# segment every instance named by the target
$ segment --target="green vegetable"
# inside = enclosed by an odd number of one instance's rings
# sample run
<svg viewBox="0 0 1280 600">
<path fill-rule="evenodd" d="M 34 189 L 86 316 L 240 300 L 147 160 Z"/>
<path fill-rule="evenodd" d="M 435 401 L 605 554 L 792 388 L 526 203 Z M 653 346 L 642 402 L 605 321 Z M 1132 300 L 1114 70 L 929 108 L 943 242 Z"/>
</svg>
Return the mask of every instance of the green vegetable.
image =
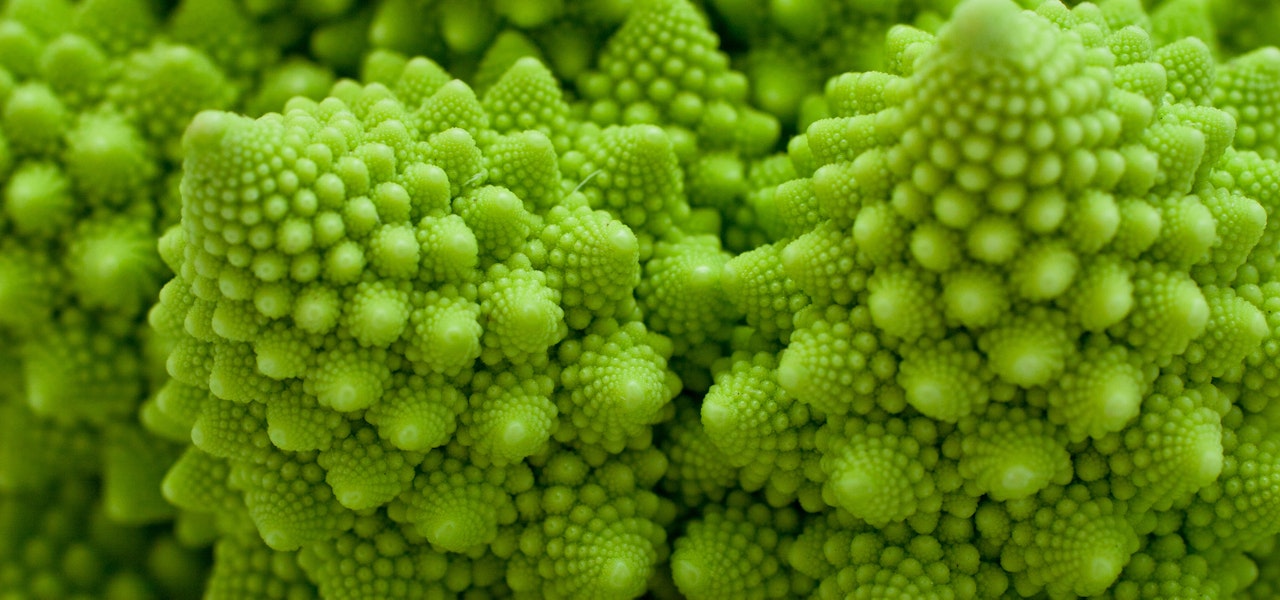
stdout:
<svg viewBox="0 0 1280 600">
<path fill-rule="evenodd" d="M 1056 0 L 652 0 L 599 2 L 264 0 L 0 0 L 0 598 L 791 598 L 1267 598 L 1277 589 L 1280 478 L 1280 289 L 1278 251 L 1280 51 L 1271 46 L 1276 11 L 1252 0 L 1101 0 L 1069 6 Z"/>
</svg>

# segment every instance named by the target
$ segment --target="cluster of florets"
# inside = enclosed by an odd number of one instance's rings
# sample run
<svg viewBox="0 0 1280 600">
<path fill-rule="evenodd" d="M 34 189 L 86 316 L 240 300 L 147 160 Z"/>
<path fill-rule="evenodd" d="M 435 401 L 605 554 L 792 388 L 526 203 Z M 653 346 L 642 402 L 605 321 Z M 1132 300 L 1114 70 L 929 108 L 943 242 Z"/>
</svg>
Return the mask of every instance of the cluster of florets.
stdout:
<svg viewBox="0 0 1280 600">
<path fill-rule="evenodd" d="M 292 101 L 283 112 L 255 120 L 219 111 L 199 114 L 184 137 L 183 222 L 162 239 L 162 253 L 179 276 L 166 286 L 150 319 L 160 334 L 177 338 L 168 364 L 172 376 L 160 411 L 189 428 L 193 446 L 165 480 L 169 499 L 193 511 L 222 514 L 233 496 L 271 549 L 299 552 L 298 563 L 326 597 L 417 596 L 415 585 L 449 587 L 445 563 L 477 560 L 509 569 L 471 585 L 554 597 L 638 594 L 667 552 L 664 527 L 674 515 L 673 507 L 645 490 L 665 471 L 665 458 L 648 447 L 650 425 L 667 418 L 680 381 L 665 367 L 671 344 L 645 328 L 632 295 L 641 273 L 641 241 L 625 221 L 647 238 L 670 228 L 683 203 L 678 180 L 642 214 L 620 205 L 675 173 L 673 149 L 658 130 L 639 125 L 578 133 L 551 73 L 533 58 L 518 61 L 480 97 L 430 61 L 380 53 L 369 62 L 386 83 L 339 82 L 323 101 Z M 418 556 L 371 589 L 358 588 L 343 566 L 362 539 L 377 540 L 377 552 L 358 561 L 372 569 L 403 554 Z"/>
<path fill-rule="evenodd" d="M 1206 44 L 1192 38 L 1157 47 L 1123 1 L 1068 8 L 1050 1 L 1029 12 L 1001 0 L 965 2 L 937 36 L 903 25 L 889 31 L 886 72 L 849 73 L 831 81 L 825 98 L 833 116 L 815 123 L 789 147 L 801 179 L 778 186 L 772 195 L 787 237 L 728 261 L 722 282 L 756 331 L 782 344 L 781 352 L 739 356 L 717 374 L 700 410 L 706 435 L 747 489 L 763 489 L 772 504 L 792 501 L 829 517 L 804 536 L 824 536 L 830 565 L 820 569 L 797 556 L 791 566 L 818 581 L 820 594 L 901 594 L 929 598 L 945 587 L 960 597 L 992 597 L 1005 591 L 1061 597 L 1117 591 L 1118 597 L 1165 597 L 1173 588 L 1146 585 L 1153 565 L 1133 558 L 1149 551 L 1166 564 L 1179 594 L 1228 594 L 1251 579 L 1243 552 L 1273 536 L 1280 500 L 1274 489 L 1276 438 L 1267 404 L 1276 385 L 1266 340 L 1274 335 L 1274 191 L 1280 166 L 1266 157 L 1272 123 L 1251 104 L 1271 88 L 1262 73 L 1278 63 L 1271 49 L 1245 55 L 1218 68 Z M 919 536 L 896 542 L 918 562 L 864 563 L 856 540 L 850 554 L 831 554 L 831 544 L 869 524 L 892 546 L 892 528 L 909 527 Z M 919 546 L 930 536 L 943 537 L 964 559 Z M 970 561 L 999 563 L 994 574 Z"/>
<path fill-rule="evenodd" d="M 160 11 L 152 0 L 5 0 L 0 12 L 0 596 L 275 598 L 825 598 L 1202 598 L 1274 596 L 1280 516 L 1280 217 L 1280 50 L 1261 47 L 1275 12 L 1255 2 L 1101 0 L 1069 7 L 1056 0 L 727 1 L 189 0 Z"/>
</svg>

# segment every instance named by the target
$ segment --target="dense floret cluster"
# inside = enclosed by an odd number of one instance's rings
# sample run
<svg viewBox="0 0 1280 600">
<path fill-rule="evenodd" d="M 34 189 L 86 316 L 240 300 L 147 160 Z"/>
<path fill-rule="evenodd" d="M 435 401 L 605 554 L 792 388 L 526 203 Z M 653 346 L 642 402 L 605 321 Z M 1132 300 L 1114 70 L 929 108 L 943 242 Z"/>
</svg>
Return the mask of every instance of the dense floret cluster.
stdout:
<svg viewBox="0 0 1280 600">
<path fill-rule="evenodd" d="M 1279 11 L 1257 0 L 794 0 L 481 0 L 0 0 L 0 598 L 420 599 L 431 598 L 1114 598 L 1272 598 L 1280 587 L 1280 117 Z"/>
</svg>

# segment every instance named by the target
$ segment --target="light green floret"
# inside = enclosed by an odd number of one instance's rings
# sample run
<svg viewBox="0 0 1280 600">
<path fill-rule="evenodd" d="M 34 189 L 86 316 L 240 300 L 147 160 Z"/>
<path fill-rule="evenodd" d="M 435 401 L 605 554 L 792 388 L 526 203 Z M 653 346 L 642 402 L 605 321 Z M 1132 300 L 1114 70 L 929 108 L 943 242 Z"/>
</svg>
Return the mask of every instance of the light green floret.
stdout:
<svg viewBox="0 0 1280 600">
<path fill-rule="evenodd" d="M 470 385 L 472 390 L 468 410 L 462 416 L 463 429 L 458 436 L 459 441 L 469 447 L 473 464 L 492 464 L 499 467 L 518 462 L 540 451 L 556 431 L 558 411 L 551 397 L 554 386 L 553 379 L 526 365 L 520 368 L 493 374 L 486 372 L 478 373 Z"/>
<path fill-rule="evenodd" d="M 484 169 L 484 158 L 472 135 L 465 130 L 455 127 L 433 135 L 428 140 L 425 156 L 427 162 L 435 164 L 441 168 L 447 176 L 453 194 L 457 196 L 481 184 L 487 175 Z"/>
<path fill-rule="evenodd" d="M 684 535 L 675 541 L 671 561 L 672 576 L 681 593 L 693 600 L 748 598 L 755 600 L 789 597 L 800 591 L 793 586 L 793 575 L 784 560 L 789 553 L 793 537 L 800 525 L 799 515 L 791 508 L 775 510 L 763 504 L 753 503 L 748 496 L 739 492 L 730 496 L 723 507 L 715 504 L 699 519 L 689 524 Z"/>
<path fill-rule="evenodd" d="M 1252 302 L 1243 297 L 1230 287 L 1206 286 L 1203 291 L 1210 312 L 1204 334 L 1191 343 L 1184 357 L 1188 363 L 1188 377 L 1194 381 L 1207 381 L 1211 378 L 1219 378 L 1229 381 L 1239 381 L 1243 376 L 1243 367 L 1245 359 L 1259 348 L 1262 341 L 1267 337 L 1269 330 L 1265 314 Z"/>
<path fill-rule="evenodd" d="M 522 200 L 505 187 L 486 186 L 454 200 L 454 209 L 474 234 L 479 245 L 482 266 L 505 260 L 519 250 L 531 233 L 539 224 L 535 216 L 526 211 Z"/>
<path fill-rule="evenodd" d="M 323 406 L 346 413 L 367 408 L 377 402 L 384 390 L 391 373 L 386 363 L 386 354 L 384 350 L 359 347 L 354 341 L 349 339 L 336 342 L 319 353 L 315 364 L 307 374 L 304 383 L 307 393 L 315 395 Z"/>
<path fill-rule="evenodd" d="M 101 218 L 84 221 L 75 231 L 68 246 L 66 258 L 71 287 L 84 306 L 105 308 L 124 314 L 136 313 L 149 303 L 160 283 L 165 268 L 156 252 L 151 224 L 147 221 L 127 217 L 117 218 Z"/>
<path fill-rule="evenodd" d="M 1020 407 L 1009 407 L 1001 403 L 993 403 L 980 413 L 959 420 L 957 429 L 944 446 L 944 451 L 950 458 L 954 453 L 958 459 L 958 472 L 965 479 L 966 492 L 977 496 L 985 494 L 998 501 L 1015 500 L 1030 497 L 1051 484 L 1063 485 L 1069 482 L 1073 474 L 1070 454 L 1066 451 L 1062 437 L 1045 419 L 1041 411 Z"/>
<path fill-rule="evenodd" d="M 866 301 L 873 324 L 886 335 L 909 342 L 921 339 L 935 339 L 941 336 L 943 323 L 935 276 L 925 271 L 907 266 L 881 268 L 875 270 L 867 282 L 868 295 Z"/>
<path fill-rule="evenodd" d="M 1134 306 L 1131 313 L 1115 330 L 1132 346 L 1136 348 L 1148 359 L 1158 363 L 1167 361 L 1169 356 L 1181 354 L 1190 342 L 1201 335 L 1208 324 L 1209 310 L 1203 292 L 1185 271 L 1181 272 L 1143 261 L 1138 263 L 1133 282 Z"/>
<path fill-rule="evenodd" d="M 555 147 L 547 136 L 537 131 L 520 131 L 499 137 L 495 142 L 486 148 L 486 155 L 489 159 L 488 172 L 490 182 L 509 190 L 524 202 L 527 211 L 538 214 L 544 214 L 561 200 L 562 194 L 560 169 Z"/>
<path fill-rule="evenodd" d="M 282 321 L 277 320 L 261 329 L 252 344 L 258 371 L 268 377 L 280 380 L 304 376 L 310 366 L 314 356 L 312 349 L 316 342 L 311 335 L 300 329 L 290 328 Z"/>
<path fill-rule="evenodd" d="M 113 319 L 101 323 L 86 313 L 67 309 L 54 321 L 42 324 L 25 346 L 22 376 L 26 384 L 26 402 L 34 412 L 44 418 L 63 423 L 88 422 L 100 425 L 131 413 L 136 407 L 143 384 L 141 358 L 136 351 L 121 351 L 120 340 L 128 330 L 126 323 Z"/>
<path fill-rule="evenodd" d="M 487 364 L 495 364 L 501 361 L 524 362 L 540 356 L 562 339 L 567 333 L 563 310 L 558 302 L 558 294 L 546 284 L 545 273 L 524 268 L 511 269 L 499 263 L 490 269 L 488 279 L 479 286 L 482 325 L 484 329 L 482 359 Z"/>
<path fill-rule="evenodd" d="M 64 156 L 67 172 L 74 182 L 78 194 L 93 206 L 121 207 L 142 198 L 151 196 L 150 186 L 158 171 L 152 151 L 141 138 L 137 128 L 112 112 L 82 113 L 75 127 L 67 135 L 67 149 Z"/>
<path fill-rule="evenodd" d="M 865 274 L 852 236 L 828 220 L 786 244 L 781 253 L 781 262 L 788 277 L 815 303 L 848 305 L 852 303 L 855 295 L 866 287 Z"/>
<path fill-rule="evenodd" d="M 1125 347 L 1104 338 L 1096 338 L 1076 356 L 1071 358 L 1065 372 L 1048 390 L 1049 417 L 1053 422 L 1065 425 L 1072 440 L 1080 440 L 1087 436 L 1096 438 L 1122 428 L 1139 412 L 1143 398 L 1149 389 L 1155 370 L 1143 368 L 1141 360 Z"/>
<path fill-rule="evenodd" d="M 986 356 L 988 367 L 1003 381 L 1026 388 L 1044 385 L 1056 380 L 1075 351 L 1075 343 L 1062 314 L 1039 307 L 1030 307 L 1022 310 L 1015 310 L 982 334 L 978 341 L 980 347 Z"/>
<path fill-rule="evenodd" d="M 351 429 L 342 414 L 321 406 L 316 398 L 304 392 L 296 381 L 271 398 L 266 408 L 265 415 L 269 440 L 278 449 L 297 452 L 329 449 L 335 438 L 340 438 L 350 433 Z"/>
<path fill-rule="evenodd" d="M 106 515 L 117 523 L 134 525 L 155 523 L 172 519 L 177 511 L 166 501 L 156 483 L 162 480 L 169 467 L 179 456 L 180 447 L 154 435 L 135 424 L 120 424 L 108 426 L 104 432 L 102 504 Z"/>
<path fill-rule="evenodd" d="M 479 322 L 481 307 L 472 299 L 461 295 L 457 288 L 445 287 L 426 293 L 420 302 L 414 301 L 416 307 L 410 317 L 405 356 L 413 363 L 433 372 L 450 375 L 462 372 L 472 365 L 482 351 L 481 338 L 483 331 Z"/>
<path fill-rule="evenodd" d="M 548 211 L 540 237 L 547 251 L 546 271 L 549 286 L 560 291 L 562 306 L 567 310 L 566 321 L 575 328 L 581 329 L 587 326 L 591 319 L 629 313 L 633 308 L 632 293 L 640 279 L 639 242 L 631 230 L 604 211 L 593 211 L 584 205 L 574 206 L 566 202 Z"/>
<path fill-rule="evenodd" d="M 46 253 L 7 240 L 0 243 L 0 323 L 16 331 L 25 331 L 43 321 L 53 308 L 56 291 L 61 289 L 64 274 L 52 264 L 52 258 Z"/>
<path fill-rule="evenodd" d="M 502 565 L 488 556 L 474 560 L 458 555 L 450 555 L 425 546 L 420 537 L 411 534 L 382 514 L 374 514 L 360 517 L 353 528 L 329 539 L 307 545 L 298 553 L 298 563 L 309 580 L 314 582 L 321 598 L 382 598 L 398 600 L 410 600 L 414 598 L 455 597 L 469 591 L 492 595 L 494 587 L 500 587 Z"/>
<path fill-rule="evenodd" d="M 819 411 L 829 414 L 868 414 L 878 406 L 895 413 L 903 407 L 903 393 L 892 383 L 899 361 L 876 337 L 868 309 L 860 306 L 851 310 L 834 305 L 820 311 L 815 307 L 806 308 L 797 314 L 797 327 L 787 348 L 781 353 L 777 370 L 778 383 L 790 395 Z"/>
<path fill-rule="evenodd" d="M 666 368 L 670 348 L 663 340 L 647 331 L 642 322 L 634 321 L 622 324 L 606 319 L 587 331 L 583 338 L 568 341 L 558 348 L 558 357 L 563 367 L 560 380 L 561 392 L 557 401 L 566 431 L 558 433 L 558 439 L 570 439 L 571 433 L 586 444 L 600 445 L 610 452 L 619 452 L 631 439 L 649 434 L 648 426 L 670 416 L 669 403 L 681 389 L 678 377 Z"/>
<path fill-rule="evenodd" d="M 1190 391 L 1174 396 L 1155 393 L 1145 399 L 1140 417 L 1131 428 L 1119 433 L 1124 447 L 1110 457 L 1112 477 L 1132 486 L 1136 493 L 1130 501 L 1135 509 L 1166 510 L 1173 505 L 1184 506 L 1195 492 L 1215 481 L 1222 471 L 1224 462 L 1221 419 L 1201 392 Z"/>
<path fill-rule="evenodd" d="M 265 416 L 266 406 L 259 402 L 235 402 L 211 396 L 202 403 L 201 411 L 192 428 L 191 441 L 196 448 L 216 457 L 241 461 L 261 460 L 272 448 Z"/>
<path fill-rule="evenodd" d="M 1268 225 L 1267 210 L 1260 202 L 1263 198 L 1254 199 L 1235 190 L 1217 188 L 1201 195 L 1202 202 L 1212 215 L 1215 223 L 1215 241 L 1209 252 L 1208 261 L 1193 267 L 1193 276 L 1200 284 L 1235 281 L 1241 273 L 1240 269 L 1245 266 L 1254 250 L 1260 246 Z"/>
<path fill-rule="evenodd" d="M 939 510 L 942 500 L 932 473 L 938 459 L 936 427 L 928 420 L 905 421 L 882 414 L 884 422 L 859 418 L 839 419 L 829 418 L 819 437 L 818 450 L 822 452 L 821 470 L 825 478 L 822 487 L 822 498 L 827 505 L 840 508 L 876 527 L 904 520 L 918 513 L 933 513 Z"/>
<path fill-rule="evenodd" d="M 180 382 L 175 379 L 170 379 L 155 393 L 154 400 L 157 410 L 163 414 L 165 419 L 182 426 L 183 439 L 174 441 L 190 441 L 189 433 L 191 427 L 199 416 L 202 405 L 210 393 L 204 388 L 190 385 Z"/>
<path fill-rule="evenodd" d="M 372 347 L 386 347 L 400 338 L 408 326 L 412 307 L 410 303 L 410 285 L 383 279 L 382 281 L 362 282 L 356 285 L 350 298 L 345 305 L 340 322 L 361 345 Z"/>
<path fill-rule="evenodd" d="M 1232 116 L 1239 125 L 1232 145 L 1239 150 L 1252 150 L 1265 158 L 1274 159 L 1280 156 L 1280 133 L 1275 129 L 1280 115 L 1275 108 L 1280 99 L 1280 86 L 1276 86 L 1280 75 L 1280 54 L 1275 47 L 1264 47 L 1227 61 L 1217 72 L 1213 93 L 1214 105 Z"/>
<path fill-rule="evenodd" d="M 906 345 L 899 349 L 902 359 L 898 366 L 897 382 L 904 392 L 906 402 L 924 415 L 939 421 L 954 422 L 972 413 L 981 412 L 989 399 L 993 374 L 985 367 L 982 355 L 977 352 L 971 340 L 963 336 L 956 336 L 937 343 L 929 341 L 919 345 Z"/>
<path fill-rule="evenodd" d="M 460 283 L 475 279 L 479 258 L 480 247 L 475 234 L 466 224 L 460 216 L 451 214 L 439 217 L 429 216 L 423 218 L 419 223 L 416 230 L 421 256 L 420 278 L 433 283 Z M 442 179 L 444 174 L 440 171 Z"/>
<path fill-rule="evenodd" d="M 68 109 L 45 83 L 30 81 L 18 85 L 8 92 L 0 119 L 10 148 L 15 155 L 52 158 L 62 150 L 64 135 L 72 125 L 72 116 Z"/>
<path fill-rule="evenodd" d="M 504 469 L 484 469 L 437 451 L 430 453 L 418 468 L 411 487 L 401 496 L 391 512 L 393 518 L 401 520 L 436 549 L 453 553 L 468 553 L 490 544 L 499 534 L 499 529 L 510 525 L 518 518 L 513 496 L 526 491 L 533 485 L 533 475 L 525 465 L 519 465 Z"/>
<path fill-rule="evenodd" d="M 160 489 L 166 500 L 181 509 L 202 513 L 243 510 L 243 502 L 238 492 L 227 486 L 231 465 L 225 460 L 207 453 L 190 445 L 170 468 L 164 477 Z M 257 539 L 257 532 L 250 529 L 250 533 Z"/>
<path fill-rule="evenodd" d="M 1223 419 L 1222 446 L 1224 456 L 1219 476 L 1197 492 L 1196 498 L 1188 509 L 1186 532 L 1188 542 L 1200 552 L 1213 547 L 1250 549 L 1277 534 L 1277 516 L 1280 512 L 1280 494 L 1273 483 L 1277 478 L 1277 458 L 1280 454 L 1280 443 L 1267 419 L 1252 415 L 1244 416 L 1234 407 Z"/>
<path fill-rule="evenodd" d="M 666 475 L 663 480 L 663 488 L 685 506 L 696 505 L 709 499 L 719 499 L 737 483 L 737 468 L 729 461 L 729 456 L 716 446 L 701 423 L 699 408 L 678 398 L 674 403 L 677 408 L 675 417 L 666 429 L 659 448 L 667 457 L 670 464 Z"/>
<path fill-rule="evenodd" d="M 80 208 L 71 189 L 71 182 L 63 170 L 51 163 L 29 161 L 23 163 L 15 169 L 4 186 L 4 214 L 17 233 L 40 238 L 52 238 L 65 231 Z"/>
<path fill-rule="evenodd" d="M 634 231 L 654 237 L 660 237 L 687 219 L 689 210 L 684 194 L 682 176 L 671 138 L 660 128 L 650 125 L 636 125 L 624 127 L 609 127 L 602 130 L 584 128 L 580 133 L 580 153 L 570 152 L 561 160 L 566 177 L 576 182 L 592 208 L 608 210 Z"/>
<path fill-rule="evenodd" d="M 636 289 L 636 295 L 645 312 L 646 323 L 657 332 L 670 337 L 678 345 L 694 346 L 708 340 L 722 341 L 729 338 L 731 320 L 737 313 L 722 285 L 722 274 L 731 256 L 721 249 L 719 239 L 709 235 L 689 235 L 674 241 L 661 241 L 655 245 L 653 255 L 644 263 L 644 272 Z"/>
<path fill-rule="evenodd" d="M 378 227 L 371 235 L 369 261 L 375 272 L 385 278 L 409 279 L 417 274 L 420 257 L 420 249 L 414 228 L 407 224 L 393 224 Z"/>
<path fill-rule="evenodd" d="M 650 477 L 643 468 L 633 468 L 620 461 L 588 466 L 572 453 L 562 452 L 550 459 L 540 475 L 538 489 L 529 499 L 526 525 L 519 539 L 519 550 L 508 562 L 506 581 L 514 592 L 552 599 L 587 597 L 618 600 L 642 595 L 659 564 L 665 561 L 669 552 L 663 527 L 675 517 L 674 507 L 648 490 L 666 469 L 662 456 L 638 457 L 643 467 L 654 460 L 662 462 Z"/>
<path fill-rule="evenodd" d="M 402 451 L 379 438 L 376 429 L 368 426 L 355 426 L 348 435 L 341 439 L 335 440 L 331 447 L 320 451 L 316 461 L 325 471 L 325 480 L 333 490 L 333 494 L 342 505 L 354 511 L 365 511 L 385 504 L 408 488 L 413 476 L 414 468 L 422 459 L 422 454 Z"/>
<path fill-rule="evenodd" d="M 1211 49 L 1203 40 L 1208 38 L 1190 36 L 1172 41 L 1158 47 L 1154 57 L 1155 61 L 1165 68 L 1168 78 L 1168 92 L 1172 95 L 1175 102 L 1204 106 L 1212 105 L 1211 100 L 1216 69 Z M 1162 36 L 1158 32 L 1153 36 L 1160 42 Z"/>
<path fill-rule="evenodd" d="M 343 304 L 336 290 L 327 286 L 317 285 L 311 285 L 301 289 L 295 298 L 291 315 L 294 322 L 299 329 L 310 334 L 326 334 L 337 325 Z"/>
<path fill-rule="evenodd" d="M 999 273 L 992 269 L 975 266 L 949 272 L 942 279 L 942 298 L 944 313 L 949 322 L 953 322 L 970 329 L 984 328 L 993 325 L 1005 315 L 1011 303 L 1006 283 Z"/>
<path fill-rule="evenodd" d="M 436 378 L 413 375 L 404 376 L 396 375 L 393 379 L 390 391 L 365 413 L 365 420 L 378 427 L 380 437 L 401 450 L 421 452 L 444 445 L 452 436 L 457 426 L 457 417 L 467 408 L 466 397 L 455 388 L 442 382 Z"/>
<path fill-rule="evenodd" d="M 1266 566 L 1254 564 L 1252 558 L 1242 553 L 1227 553 L 1214 552 L 1206 556 L 1191 549 L 1182 535 L 1174 533 L 1154 536 L 1143 542 L 1144 547 L 1132 556 L 1116 584 L 1102 598 L 1118 600 L 1155 600 L 1163 598 L 1221 598 L 1226 597 L 1265 598 L 1267 587 L 1253 586 L 1248 589 L 1262 591 L 1260 596 L 1240 595 L 1241 588 L 1257 577 L 1259 582 L 1266 577 L 1258 573 Z"/>
<path fill-rule="evenodd" d="M 180 157 L 179 139 L 195 114 L 203 110 L 229 107 L 238 94 L 219 69 L 202 52 L 183 46 L 158 44 L 146 51 L 132 54 L 122 67 L 122 78 L 109 89 L 108 98 L 148 139 L 158 144 L 164 154 L 171 158 Z"/>
<path fill-rule="evenodd" d="M 558 82 L 551 71 L 534 57 L 526 57 L 516 60 L 484 94 L 482 104 L 490 116 L 493 130 L 503 134 L 536 131 L 543 134 L 552 141 L 558 149 L 564 150 L 572 132 L 569 117 L 569 107 L 565 101 Z"/>
<path fill-rule="evenodd" d="M 702 424 L 711 440 L 733 466 L 742 468 L 739 474 L 741 485 L 750 492 L 764 487 L 771 498 L 787 502 L 796 498 L 798 493 L 806 506 L 820 505 L 820 500 L 799 467 L 812 457 L 814 424 L 809 407 L 791 397 L 778 385 L 776 356 L 770 353 L 758 353 L 754 355 L 739 354 L 734 356 L 731 369 L 719 372 L 701 407 Z"/>
<path fill-rule="evenodd" d="M 459 80 L 453 80 L 443 85 L 424 101 L 417 115 L 419 132 L 427 136 L 453 128 L 461 128 L 474 137 L 489 127 L 489 117 L 471 87 Z"/>
<path fill-rule="evenodd" d="M 1132 554 L 1138 549 L 1139 539 L 1121 514 L 1122 508 L 1109 498 L 1092 498 L 1083 486 L 1073 486 L 1065 489 L 1058 487 L 1049 488 L 1036 497 L 1025 500 L 1032 507 L 1038 499 L 1040 507 L 1029 510 L 1027 518 L 1015 524 L 1011 541 L 1004 546 L 1001 556 L 1001 565 L 1011 573 L 1015 589 L 1024 597 L 1042 590 L 1057 596 L 1077 595 L 1086 596 L 1100 594 L 1114 583 Z"/>
<path fill-rule="evenodd" d="M 232 600 L 254 594 L 266 600 L 307 600 L 318 597 L 315 589 L 299 567 L 294 553 L 277 551 L 266 545 L 254 530 L 250 529 L 235 531 L 219 537 L 213 548 L 214 558 L 213 565 L 204 594 L 208 600 Z"/>
<path fill-rule="evenodd" d="M 1100 332 L 1122 321 L 1131 312 L 1134 302 L 1133 268 L 1125 259 L 1109 255 L 1097 255 L 1082 265 L 1080 277 L 1070 296 L 1064 299 L 1070 320 L 1077 323 L 1086 331 Z"/>
<path fill-rule="evenodd" d="M 330 538 L 351 527 L 356 515 L 338 502 L 332 489 L 325 481 L 325 471 L 316 461 L 315 453 L 284 453 L 272 450 L 257 462 L 234 462 L 229 478 L 232 487 L 241 491 L 250 516 L 263 541 L 274 550 L 294 550 L 307 543 Z"/>
<path fill-rule="evenodd" d="M 785 271 L 782 258 L 783 252 L 779 245 L 766 245 L 734 257 L 722 268 L 721 283 L 725 292 L 741 313 L 745 315 L 747 323 L 768 337 L 786 341 L 794 328 L 794 315 L 809 303 L 809 299 Z"/>
<path fill-rule="evenodd" d="M 251 345 L 244 342 L 225 342 L 213 344 L 213 363 L 208 380 L 209 389 L 216 396 L 223 399 L 239 402 L 261 401 L 278 392 L 283 386 L 280 382 L 265 376 L 256 370 L 256 360 Z"/>
<path fill-rule="evenodd" d="M 1242 400 L 1250 403 L 1252 409 L 1252 402 L 1268 403 L 1272 398 L 1280 397 L 1280 387 L 1274 384 L 1280 380 L 1280 317 L 1280 283 L 1270 282 L 1258 289 L 1254 301 L 1263 312 L 1267 322 L 1268 333 L 1259 346 L 1247 357 L 1241 379 L 1243 390 Z"/>
</svg>

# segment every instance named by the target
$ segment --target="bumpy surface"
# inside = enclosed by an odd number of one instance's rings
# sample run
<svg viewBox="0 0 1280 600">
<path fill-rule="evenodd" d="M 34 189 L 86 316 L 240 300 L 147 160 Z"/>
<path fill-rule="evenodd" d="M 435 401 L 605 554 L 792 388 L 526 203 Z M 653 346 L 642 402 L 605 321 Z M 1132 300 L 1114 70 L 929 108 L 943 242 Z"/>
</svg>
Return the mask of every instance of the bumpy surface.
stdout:
<svg viewBox="0 0 1280 600">
<path fill-rule="evenodd" d="M 340 82 L 322 102 L 293 100 L 283 112 L 255 120 L 219 111 L 198 114 L 184 136 L 183 221 L 162 240 L 163 255 L 180 276 L 167 284 L 150 322 L 182 350 L 170 355 L 169 372 L 197 395 L 198 406 L 162 413 L 189 426 L 193 446 L 166 479 L 165 494 L 182 507 L 221 516 L 224 507 L 201 500 L 210 482 L 191 469 L 223 473 L 226 501 L 249 518 L 274 552 L 299 551 L 298 564 L 324 597 L 420 597 L 468 590 L 533 597 L 632 597 L 642 592 L 669 551 L 664 528 L 674 516 L 673 505 L 646 490 L 664 473 L 666 459 L 648 446 L 651 425 L 667 418 L 680 381 L 665 367 L 671 344 L 645 327 L 632 296 L 642 269 L 638 236 L 603 208 L 629 214 L 611 196 L 626 200 L 655 181 L 669 186 L 663 206 L 684 206 L 672 148 L 656 127 L 636 126 L 578 132 L 548 71 L 530 58 L 517 62 L 480 98 L 462 81 L 422 76 L 444 72 L 431 62 L 382 53 L 378 63 L 401 65 L 384 83 Z M 580 156 L 594 165 L 587 180 L 561 179 L 562 166 Z M 565 159 L 556 158 L 555 139 L 569 141 Z M 516 121 L 529 129 L 518 134 L 502 132 Z M 541 185 L 515 174 L 542 173 Z M 530 83 L 542 94 L 512 93 Z M 653 211 L 644 221 L 663 223 Z"/>
<path fill-rule="evenodd" d="M 0 598 L 680 598 L 1272 598 L 1280 588 L 1280 416 L 1272 403 L 1280 394 L 1280 60 L 1276 8 L 1260 0 L 607 0 L 185 0 L 0 0 Z"/>
</svg>

